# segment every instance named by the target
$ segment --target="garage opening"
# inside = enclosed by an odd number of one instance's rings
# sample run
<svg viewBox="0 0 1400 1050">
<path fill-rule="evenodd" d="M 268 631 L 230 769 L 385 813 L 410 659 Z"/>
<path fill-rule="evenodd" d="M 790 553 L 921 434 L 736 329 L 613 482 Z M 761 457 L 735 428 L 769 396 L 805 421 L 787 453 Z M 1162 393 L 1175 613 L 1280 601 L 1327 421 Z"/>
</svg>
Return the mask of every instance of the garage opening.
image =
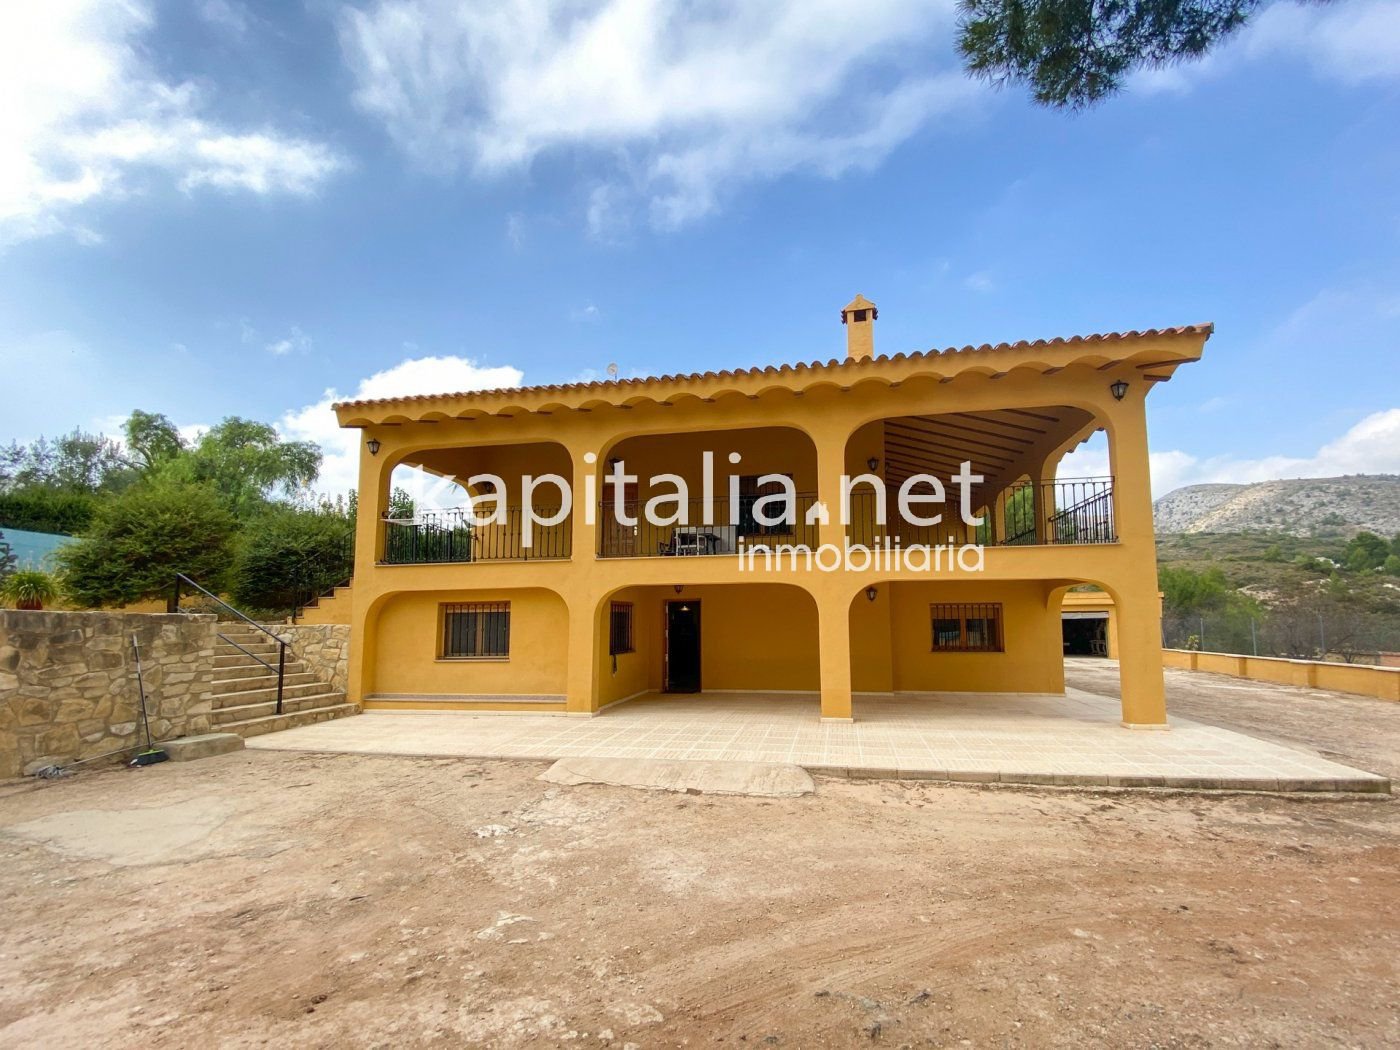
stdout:
<svg viewBox="0 0 1400 1050">
<path fill-rule="evenodd" d="M 1069 611 L 1061 613 L 1064 651 L 1065 656 L 1085 656 L 1108 657 L 1108 611 Z"/>
</svg>

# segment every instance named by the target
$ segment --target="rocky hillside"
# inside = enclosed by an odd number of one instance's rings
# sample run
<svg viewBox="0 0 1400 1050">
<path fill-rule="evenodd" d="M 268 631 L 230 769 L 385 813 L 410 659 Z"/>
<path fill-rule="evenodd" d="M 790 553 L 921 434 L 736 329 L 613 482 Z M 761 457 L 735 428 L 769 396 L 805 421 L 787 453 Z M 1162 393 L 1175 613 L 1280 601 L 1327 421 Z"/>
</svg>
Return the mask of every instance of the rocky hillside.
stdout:
<svg viewBox="0 0 1400 1050">
<path fill-rule="evenodd" d="M 1153 508 L 1157 533 L 1228 533 L 1270 531 L 1302 536 L 1323 530 L 1353 532 L 1364 528 L 1387 538 L 1400 533 L 1400 475 L 1369 476 L 1361 475 L 1329 478 L 1280 480 L 1250 484 L 1204 484 L 1177 489 L 1157 500 Z"/>
</svg>

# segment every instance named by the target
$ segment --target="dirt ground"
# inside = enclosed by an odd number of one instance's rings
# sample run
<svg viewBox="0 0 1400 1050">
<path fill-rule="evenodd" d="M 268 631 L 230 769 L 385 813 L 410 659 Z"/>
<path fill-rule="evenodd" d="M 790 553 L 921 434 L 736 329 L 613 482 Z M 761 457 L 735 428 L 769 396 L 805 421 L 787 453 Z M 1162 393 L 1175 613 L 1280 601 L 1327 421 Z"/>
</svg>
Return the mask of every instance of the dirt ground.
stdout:
<svg viewBox="0 0 1400 1050">
<path fill-rule="evenodd" d="M 1400 805 L 1389 800 L 1051 791 L 819 780 L 817 794 L 791 799 L 672 794 L 599 786 L 560 787 L 537 781 L 542 764 L 244 752 L 190 764 L 89 772 L 67 780 L 0 787 L 0 1045 L 157 1046 L 851 1046 L 1400 1046 Z M 1334 709 L 1322 728 L 1350 760 L 1387 738 L 1368 722 Z M 1274 733 L 1309 733 L 1308 725 L 1271 711 Z"/>
<path fill-rule="evenodd" d="M 1321 753 L 1327 758 L 1400 781 L 1400 704 L 1330 691 L 1273 685 L 1222 675 L 1167 668 L 1165 672 L 1169 717 L 1182 717 Z M 1066 660 L 1066 683 L 1071 687 L 1115 698 L 1120 695 L 1117 661 L 1088 658 Z"/>
</svg>

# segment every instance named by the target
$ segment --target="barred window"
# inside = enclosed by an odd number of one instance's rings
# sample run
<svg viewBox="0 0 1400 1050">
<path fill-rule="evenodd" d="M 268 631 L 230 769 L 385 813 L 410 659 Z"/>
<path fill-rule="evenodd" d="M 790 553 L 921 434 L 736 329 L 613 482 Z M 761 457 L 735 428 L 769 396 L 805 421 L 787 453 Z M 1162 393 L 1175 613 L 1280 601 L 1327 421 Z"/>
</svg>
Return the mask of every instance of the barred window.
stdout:
<svg viewBox="0 0 1400 1050">
<path fill-rule="evenodd" d="M 1002 607 L 1000 603 L 936 603 L 931 606 L 932 651 L 986 652 L 1004 652 L 1002 632 Z"/>
<path fill-rule="evenodd" d="M 611 655 L 634 652 L 633 633 L 633 604 L 625 602 L 612 602 L 610 608 L 610 622 L 609 651 Z"/>
<path fill-rule="evenodd" d="M 509 655 L 510 602 L 455 603 L 442 605 L 443 638 L 441 654 L 443 658 L 505 657 Z"/>
</svg>

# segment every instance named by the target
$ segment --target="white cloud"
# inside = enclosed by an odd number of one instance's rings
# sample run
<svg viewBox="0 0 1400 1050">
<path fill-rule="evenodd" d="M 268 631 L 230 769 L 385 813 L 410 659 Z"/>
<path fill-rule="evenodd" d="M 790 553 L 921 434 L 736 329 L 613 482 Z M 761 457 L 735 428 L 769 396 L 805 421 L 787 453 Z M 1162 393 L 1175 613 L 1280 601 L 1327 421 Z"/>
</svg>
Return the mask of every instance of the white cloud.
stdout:
<svg viewBox="0 0 1400 1050">
<path fill-rule="evenodd" d="M 482 366 L 472 359 L 456 356 L 411 358 L 362 380 L 352 393 L 344 394 L 328 388 L 317 402 L 283 414 L 277 426 L 285 439 L 314 441 L 323 449 L 324 459 L 317 490 L 334 495 L 347 492 L 357 486 L 361 431 L 339 428 L 332 406 L 337 401 L 405 396 L 413 394 L 453 392 L 519 386 L 524 374 L 513 366 Z"/>
<path fill-rule="evenodd" d="M 567 0 L 519 0 L 511 4 L 463 4 L 450 0 L 371 0 L 363 7 L 345 6 L 339 19 L 343 53 L 356 81 L 355 103 L 383 123 L 392 139 L 424 168 L 446 173 L 464 169 L 484 178 L 515 172 L 543 154 L 571 149 L 599 161 L 609 173 L 587 200 L 587 225 L 594 236 L 616 236 L 623 216 L 641 206 L 656 227 L 674 228 L 713 212 L 734 184 L 804 170 L 828 177 L 875 166 L 933 117 L 961 107 L 983 90 L 960 72 L 948 46 L 956 12 L 953 0 L 866 0 L 776 0 L 764 4 L 691 5 L 679 0 L 608 0 L 589 7 Z"/>
<path fill-rule="evenodd" d="M 237 39 L 247 34 L 254 20 L 248 9 L 236 0 L 201 0 L 197 9 L 200 18 L 211 26 L 226 32 Z"/>
<path fill-rule="evenodd" d="M 1246 483 L 1287 478 L 1333 477 L 1348 474 L 1400 474 L 1400 407 L 1370 414 L 1309 457 L 1272 456 L 1250 459 L 1226 454 L 1203 458 L 1177 449 L 1151 453 L 1152 490 L 1157 498 L 1186 485 L 1209 483 Z M 1063 459 L 1058 473 L 1060 477 L 1092 477 L 1112 474 L 1104 436 L 1099 435 Z"/>
<path fill-rule="evenodd" d="M 979 271 L 968 276 L 963 282 L 963 286 L 968 290 L 982 294 L 986 294 L 995 290 L 995 282 L 987 271 Z"/>
<path fill-rule="evenodd" d="M 43 3 L 0 4 L 0 202 L 0 244 L 66 231 L 87 243 L 97 236 L 75 217 L 80 206 L 142 192 L 155 174 L 170 178 L 186 193 L 202 187 L 258 193 L 308 194 L 345 162 L 328 146 L 266 128 L 235 132 L 206 115 L 206 101 L 192 83 L 167 83 L 152 70 L 143 54 L 143 39 L 154 28 L 154 17 L 144 0 L 47 0 Z"/>
<path fill-rule="evenodd" d="M 267 344 L 264 350 L 276 356 L 283 356 L 296 352 L 309 350 L 313 344 L 313 340 L 297 326 L 292 326 L 287 337 Z"/>
<path fill-rule="evenodd" d="M 1326 4 L 1276 3 L 1262 10 L 1239 35 L 1206 55 L 1203 59 L 1166 67 L 1140 70 L 1130 78 L 1130 89 L 1144 93 L 1189 91 L 1196 83 L 1225 74 L 1252 62 L 1278 57 L 1301 60 L 1311 67 L 1316 75 L 1351 85 L 1373 80 L 1400 77 L 1400 5 L 1391 0 L 1352 0 Z"/>
</svg>

